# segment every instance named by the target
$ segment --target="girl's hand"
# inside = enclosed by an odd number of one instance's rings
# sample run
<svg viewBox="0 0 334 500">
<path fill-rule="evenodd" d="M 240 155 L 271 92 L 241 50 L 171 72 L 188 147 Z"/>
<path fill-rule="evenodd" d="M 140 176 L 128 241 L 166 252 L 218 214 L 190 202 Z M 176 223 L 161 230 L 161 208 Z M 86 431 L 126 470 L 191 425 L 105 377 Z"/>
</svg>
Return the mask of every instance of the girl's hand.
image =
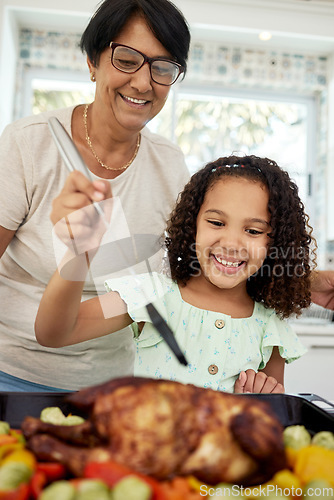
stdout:
<svg viewBox="0 0 334 500">
<path fill-rule="evenodd" d="M 284 386 L 275 379 L 274 377 L 268 376 L 263 372 L 256 373 L 253 369 L 249 369 L 241 372 L 238 379 L 236 381 L 234 387 L 234 393 L 238 394 L 245 393 L 284 393 Z"/>
<path fill-rule="evenodd" d="M 97 212 L 92 202 L 97 202 L 105 214 L 105 219 L 109 219 L 110 215 L 112 202 L 110 186 L 107 181 L 98 181 L 90 182 L 82 173 L 75 171 L 69 175 L 61 192 L 54 200 L 52 205 L 51 220 L 55 226 L 55 231 L 58 237 L 76 254 L 81 254 L 98 246 L 106 229 L 105 221 Z"/>
</svg>

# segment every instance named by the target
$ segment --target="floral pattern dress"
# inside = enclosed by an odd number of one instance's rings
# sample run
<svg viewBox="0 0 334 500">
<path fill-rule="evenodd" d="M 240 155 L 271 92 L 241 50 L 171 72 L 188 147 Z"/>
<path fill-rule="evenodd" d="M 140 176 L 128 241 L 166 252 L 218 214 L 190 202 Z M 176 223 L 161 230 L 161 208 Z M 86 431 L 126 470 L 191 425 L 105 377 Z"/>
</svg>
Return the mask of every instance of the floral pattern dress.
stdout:
<svg viewBox="0 0 334 500">
<path fill-rule="evenodd" d="M 255 302 L 252 316 L 245 318 L 234 318 L 223 313 L 201 309 L 183 301 L 178 285 L 164 274 L 153 273 L 107 280 L 105 284 L 108 291 L 117 291 L 128 306 L 128 313 L 134 322 L 132 326 L 136 343 L 135 376 L 141 376 L 173 380 L 222 391 L 233 392 L 234 384 L 242 370 L 252 369 L 256 371 L 264 368 L 271 356 L 273 347 L 277 346 L 281 356 L 287 364 L 297 359 L 306 352 L 306 350 L 288 323 L 278 317 L 275 311 Z M 172 330 L 188 362 L 188 366 L 181 365 L 161 336 L 153 326 L 145 307 L 149 300 L 153 303 Z M 141 334 L 138 327 L 139 322 L 146 322 Z"/>
</svg>

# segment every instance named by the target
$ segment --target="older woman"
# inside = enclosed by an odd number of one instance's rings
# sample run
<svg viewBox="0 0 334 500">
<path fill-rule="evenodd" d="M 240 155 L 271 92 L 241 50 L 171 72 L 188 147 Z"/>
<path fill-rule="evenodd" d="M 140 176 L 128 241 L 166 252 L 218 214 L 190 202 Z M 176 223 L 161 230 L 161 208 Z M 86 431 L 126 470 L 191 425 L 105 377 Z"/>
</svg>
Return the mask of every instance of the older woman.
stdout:
<svg viewBox="0 0 334 500">
<path fill-rule="evenodd" d="M 179 193 L 188 179 L 188 172 L 180 149 L 163 138 L 150 132 L 144 126 L 161 111 L 166 101 L 171 85 L 185 74 L 190 38 L 188 27 L 180 11 L 167 0 L 105 0 L 94 14 L 82 36 L 81 47 L 86 54 L 91 80 L 97 83 L 94 102 L 22 119 L 8 126 L 0 138 L 0 165 L 2 184 L 0 199 L 0 344 L 0 390 L 29 391 L 73 390 L 132 372 L 134 352 L 131 329 L 74 346 L 54 350 L 37 345 L 34 333 L 34 319 L 44 289 L 56 267 L 52 240 L 51 203 L 65 185 L 69 206 L 77 189 L 78 176 L 68 174 L 49 132 L 48 118 L 52 115 L 57 117 L 72 137 L 95 180 L 106 179 L 111 185 L 113 195 L 120 198 L 127 225 L 131 234 L 163 234 L 166 220 Z M 96 293 L 94 283 L 87 281 L 85 285 L 85 299 Z"/>
</svg>

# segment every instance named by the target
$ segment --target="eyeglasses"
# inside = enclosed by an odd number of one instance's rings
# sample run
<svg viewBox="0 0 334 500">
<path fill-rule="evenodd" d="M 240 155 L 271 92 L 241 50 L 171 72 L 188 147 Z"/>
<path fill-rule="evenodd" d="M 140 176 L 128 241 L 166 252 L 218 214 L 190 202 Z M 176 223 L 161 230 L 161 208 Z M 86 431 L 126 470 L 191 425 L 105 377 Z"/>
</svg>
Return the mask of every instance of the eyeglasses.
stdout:
<svg viewBox="0 0 334 500">
<path fill-rule="evenodd" d="M 184 71 L 184 67 L 176 62 L 167 59 L 159 58 L 151 58 L 139 51 L 125 45 L 113 42 L 111 41 L 110 46 L 112 50 L 111 58 L 111 62 L 114 67 L 122 72 L 131 74 L 137 72 L 145 63 L 149 63 L 151 77 L 154 82 L 161 85 L 168 86 L 172 85 Z"/>
</svg>

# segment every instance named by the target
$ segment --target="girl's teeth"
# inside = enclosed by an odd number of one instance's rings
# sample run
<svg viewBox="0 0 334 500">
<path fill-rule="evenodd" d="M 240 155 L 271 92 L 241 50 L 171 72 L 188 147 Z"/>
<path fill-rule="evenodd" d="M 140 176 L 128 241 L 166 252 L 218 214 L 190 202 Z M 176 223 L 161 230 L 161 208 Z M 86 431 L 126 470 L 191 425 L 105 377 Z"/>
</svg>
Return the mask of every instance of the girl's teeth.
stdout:
<svg viewBox="0 0 334 500">
<path fill-rule="evenodd" d="M 229 267 L 238 267 L 240 265 L 241 261 L 237 262 L 230 262 L 220 258 L 216 256 L 216 260 L 223 265 Z"/>
</svg>

